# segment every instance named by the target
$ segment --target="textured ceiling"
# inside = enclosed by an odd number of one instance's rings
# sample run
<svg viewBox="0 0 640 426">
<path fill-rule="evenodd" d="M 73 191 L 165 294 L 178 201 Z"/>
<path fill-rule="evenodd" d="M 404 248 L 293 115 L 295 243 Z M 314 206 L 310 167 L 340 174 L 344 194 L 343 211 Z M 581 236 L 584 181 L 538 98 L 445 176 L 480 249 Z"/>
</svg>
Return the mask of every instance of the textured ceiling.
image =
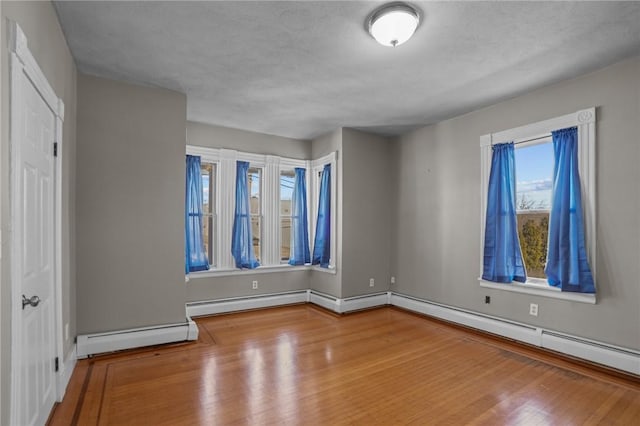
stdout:
<svg viewBox="0 0 640 426">
<path fill-rule="evenodd" d="M 415 127 L 440 121 L 551 83 L 580 74 L 640 53 L 640 2 L 411 2 L 421 10 L 423 20 L 413 38 L 397 48 L 381 47 L 364 31 L 364 19 L 378 5 L 374 2 L 303 1 L 161 2 L 59 2 L 54 2 L 72 53 L 81 72 L 130 82 L 173 89 L 187 94 L 189 120 L 307 140 L 342 126 L 359 128 L 382 134 L 398 134 Z"/>
</svg>

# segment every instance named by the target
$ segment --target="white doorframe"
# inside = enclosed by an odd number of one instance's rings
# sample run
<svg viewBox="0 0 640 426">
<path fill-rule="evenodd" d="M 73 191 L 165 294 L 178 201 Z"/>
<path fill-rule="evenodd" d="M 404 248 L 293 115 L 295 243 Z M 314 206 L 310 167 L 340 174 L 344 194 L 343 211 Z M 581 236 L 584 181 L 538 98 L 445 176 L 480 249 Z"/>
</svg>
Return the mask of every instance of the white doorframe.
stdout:
<svg viewBox="0 0 640 426">
<path fill-rule="evenodd" d="M 20 192 L 16 171 L 20 153 L 19 141 L 17 141 L 20 118 L 19 114 L 22 100 L 20 87 L 23 78 L 28 78 L 55 115 L 55 131 L 58 153 L 54 160 L 54 255 L 54 287 L 53 292 L 55 325 L 55 351 L 60 363 L 64 361 L 62 303 L 62 225 L 61 208 L 62 182 L 61 176 L 62 150 L 62 135 L 64 115 L 64 104 L 51 87 L 28 47 L 26 35 L 15 21 L 8 21 L 10 36 L 9 48 L 10 52 L 10 145 L 11 157 L 10 161 L 11 211 L 11 248 L 10 252 L 11 282 L 11 331 L 12 335 L 11 354 L 11 363 L 10 422 L 14 425 L 20 395 L 16 392 L 17 386 L 16 370 L 13 368 L 14 362 L 22 356 L 20 344 L 17 337 L 21 329 L 21 289 L 17 274 L 19 257 L 16 232 L 19 213 L 19 207 L 21 203 L 17 202 Z M 62 380 L 61 370 L 56 375 L 56 396 L 59 402 L 67 385 Z"/>
</svg>

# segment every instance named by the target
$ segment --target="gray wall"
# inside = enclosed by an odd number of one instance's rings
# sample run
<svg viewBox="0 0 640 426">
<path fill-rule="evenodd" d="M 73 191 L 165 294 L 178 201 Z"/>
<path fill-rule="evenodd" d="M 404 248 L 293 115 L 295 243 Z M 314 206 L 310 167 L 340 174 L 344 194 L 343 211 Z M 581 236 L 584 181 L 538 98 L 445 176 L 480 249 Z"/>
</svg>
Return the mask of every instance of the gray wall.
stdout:
<svg viewBox="0 0 640 426">
<path fill-rule="evenodd" d="M 78 333 L 82 334 L 185 321 L 184 242 L 184 167 L 186 115 L 186 96 L 167 90 L 137 86 L 81 74 L 78 77 L 77 222 L 77 303 Z"/>
<path fill-rule="evenodd" d="M 294 139 L 235 129 L 194 122 L 187 122 L 187 144 L 191 145 L 215 148 L 226 148 L 246 152 L 267 155 L 275 155 L 298 159 L 307 159 L 311 158 L 311 141 Z"/>
<path fill-rule="evenodd" d="M 62 153 L 62 256 L 63 260 L 62 277 L 62 297 L 63 321 L 69 325 L 70 337 L 64 343 L 64 352 L 66 356 L 71 349 L 76 328 L 75 303 L 75 194 L 73 190 L 75 183 L 76 103 L 76 67 L 59 24 L 56 13 L 50 2 L 11 2 L 1 1 L 0 10 L 2 23 L 0 33 L 1 83 L 0 168 L 1 205 L 0 216 L 0 225 L 2 229 L 0 303 L 0 355 L 1 361 L 0 374 L 2 378 L 0 388 L 0 424 L 8 424 L 9 406 L 11 340 L 10 281 L 10 251 L 9 148 L 9 71 L 7 28 L 5 19 L 10 19 L 18 23 L 27 36 L 29 48 L 55 92 L 57 96 L 61 97 L 65 105 L 65 118 L 63 130 Z"/>
<path fill-rule="evenodd" d="M 640 289 L 638 282 L 640 267 L 639 169 L 640 151 L 640 58 L 636 57 L 590 74 L 553 85 L 469 114 L 420 129 L 399 139 L 394 145 L 392 155 L 395 184 L 392 215 L 394 223 L 391 268 L 397 279 L 394 291 L 434 301 L 640 350 Z M 480 159 L 479 136 L 569 113 L 591 106 L 597 106 L 597 272 L 598 304 L 591 305 L 481 288 L 477 282 L 480 260 Z M 528 316 L 529 302 L 539 303 L 539 317 Z M 484 295 L 491 295 L 491 304 L 484 304 Z"/>
<path fill-rule="evenodd" d="M 309 271 L 304 270 L 302 271 L 280 272 L 252 274 L 233 275 L 217 277 L 198 277 L 194 275 L 190 275 L 190 280 L 187 284 L 187 294 L 186 299 L 188 302 L 214 300 L 218 299 L 276 293 L 300 290 L 305 290 L 309 288 Z M 252 290 L 252 280 L 258 280 L 258 289 Z"/>
<path fill-rule="evenodd" d="M 309 271 L 297 271 L 295 272 L 252 274 L 215 277 L 198 277 L 197 274 L 191 275 L 190 280 L 187 284 L 186 301 L 202 301 L 233 297 L 274 293 L 309 289 Z M 291 158 L 304 159 L 310 158 L 311 152 L 311 142 L 262 134 L 258 133 L 192 122 L 187 122 L 187 143 L 191 145 L 215 148 L 227 148 L 245 152 L 283 156 Z M 260 286 L 256 291 L 252 289 L 252 280 L 258 280 Z M 184 157 L 184 149 L 181 155 Z"/>
<path fill-rule="evenodd" d="M 389 139 L 350 129 L 343 129 L 342 136 L 343 155 L 342 192 L 346 195 L 343 199 L 342 210 L 342 298 L 389 290 L 390 262 L 391 214 L 392 174 L 390 170 L 389 157 L 391 146 Z M 369 278 L 374 278 L 375 282 L 374 288 L 369 286 Z"/>
</svg>

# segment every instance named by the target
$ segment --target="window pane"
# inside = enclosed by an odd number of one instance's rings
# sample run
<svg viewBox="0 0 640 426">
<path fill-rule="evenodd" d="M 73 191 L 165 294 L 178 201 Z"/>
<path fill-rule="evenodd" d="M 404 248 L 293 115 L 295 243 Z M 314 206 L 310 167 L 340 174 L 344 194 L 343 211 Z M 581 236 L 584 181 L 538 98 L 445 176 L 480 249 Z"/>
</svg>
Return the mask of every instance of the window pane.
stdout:
<svg viewBox="0 0 640 426">
<path fill-rule="evenodd" d="M 548 232 L 549 211 L 551 204 L 552 181 L 554 162 L 553 146 L 551 142 L 548 142 L 526 147 L 515 149 L 516 173 L 516 202 L 519 236 L 522 253 L 528 276 L 536 278 L 545 278 L 544 269 L 546 263 Z"/>
<path fill-rule="evenodd" d="M 517 214 L 518 230 L 522 254 L 528 276 L 536 278 L 546 278 L 544 271 L 546 262 L 548 238 L 549 211 L 524 211 Z"/>
<path fill-rule="evenodd" d="M 250 192 L 250 204 L 251 214 L 261 214 L 261 169 L 257 168 L 248 168 L 248 183 Z"/>
<path fill-rule="evenodd" d="M 202 162 L 201 165 L 201 171 L 203 194 L 203 239 L 205 251 L 207 254 L 210 266 L 215 266 L 214 246 L 213 243 L 215 235 L 214 233 L 215 227 L 213 223 L 215 210 L 215 189 L 216 185 L 215 180 L 215 164 Z"/>
<path fill-rule="evenodd" d="M 203 213 L 209 213 L 213 212 L 214 195 L 215 183 L 214 181 L 215 177 L 214 170 L 215 166 L 210 163 L 201 163 L 201 170 L 203 193 Z"/>
<path fill-rule="evenodd" d="M 207 216 L 204 216 L 202 221 L 203 223 L 203 228 L 202 226 L 203 233 L 202 238 L 203 240 L 205 253 L 207 253 L 209 258 L 209 262 L 211 265 L 211 259 L 209 255 L 210 251 L 209 234 L 210 226 L 209 221 Z"/>
<path fill-rule="evenodd" d="M 281 216 L 291 216 L 291 202 L 295 179 L 295 172 L 292 170 L 285 171 L 281 171 L 280 180 L 280 212 Z"/>
<path fill-rule="evenodd" d="M 292 197 L 295 179 L 295 170 L 283 170 L 280 174 L 280 256 L 280 260 L 284 262 L 288 261 L 290 256 L 291 221 Z"/>
<path fill-rule="evenodd" d="M 213 220 L 215 219 L 209 215 L 203 215 L 203 240 L 205 248 L 205 253 L 207 253 L 210 266 L 215 266 L 214 257 L 213 233 L 214 225 Z"/>
<path fill-rule="evenodd" d="M 552 182 L 554 163 L 553 144 L 549 142 L 536 145 L 515 149 L 515 156 L 516 182 L 516 207 L 518 211 L 525 210 L 549 210 L 551 206 L 551 198 Z"/>
<path fill-rule="evenodd" d="M 259 262 L 261 259 L 261 221 L 259 216 L 252 216 L 251 219 L 252 231 L 253 245 L 255 257 Z"/>
<path fill-rule="evenodd" d="M 291 218 L 282 218 L 281 221 L 281 261 L 288 261 L 290 257 L 290 250 L 291 228 Z"/>
</svg>

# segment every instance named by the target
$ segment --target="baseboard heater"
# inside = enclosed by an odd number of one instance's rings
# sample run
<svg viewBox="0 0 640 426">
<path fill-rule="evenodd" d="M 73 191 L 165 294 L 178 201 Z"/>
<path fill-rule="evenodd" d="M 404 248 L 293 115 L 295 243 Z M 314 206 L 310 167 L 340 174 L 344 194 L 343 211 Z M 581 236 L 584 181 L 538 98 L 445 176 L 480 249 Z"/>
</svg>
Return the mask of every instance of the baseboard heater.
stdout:
<svg viewBox="0 0 640 426">
<path fill-rule="evenodd" d="M 92 355 L 109 352 L 155 345 L 184 341 L 196 340 L 198 336 L 198 329 L 196 323 L 189 318 L 183 323 L 162 325 L 91 334 L 83 335 L 79 335 L 77 339 L 77 355 L 78 359 L 82 359 Z"/>
<path fill-rule="evenodd" d="M 389 304 L 389 293 L 385 292 L 363 295 L 346 298 L 342 299 L 323 293 L 313 290 L 309 290 L 309 302 L 338 313 L 344 313 L 381 306 Z"/>
<path fill-rule="evenodd" d="M 388 292 L 383 292 L 340 299 L 328 294 L 312 290 L 297 291 L 229 298 L 186 303 L 186 312 L 189 317 L 193 317 L 226 313 L 271 307 L 309 302 L 333 311 L 337 313 L 343 313 L 385 305 L 389 303 L 389 297 Z"/>
<path fill-rule="evenodd" d="M 333 311 L 338 312 L 339 299 L 333 296 L 323 293 L 311 290 L 309 292 L 309 302 L 329 310 Z"/>
<path fill-rule="evenodd" d="M 584 359 L 638 375 L 640 375 L 640 352 L 635 351 L 608 344 L 585 339 L 550 331 L 542 330 L 541 335 L 541 342 L 540 346 L 552 350 L 575 357 Z"/>
<path fill-rule="evenodd" d="M 300 291 L 286 292 L 263 295 L 249 296 L 194 302 L 190 302 L 186 304 L 186 312 L 189 317 L 193 317 L 233 312 L 270 307 L 292 304 L 305 303 L 308 301 L 308 290 L 302 290 Z"/>
</svg>

